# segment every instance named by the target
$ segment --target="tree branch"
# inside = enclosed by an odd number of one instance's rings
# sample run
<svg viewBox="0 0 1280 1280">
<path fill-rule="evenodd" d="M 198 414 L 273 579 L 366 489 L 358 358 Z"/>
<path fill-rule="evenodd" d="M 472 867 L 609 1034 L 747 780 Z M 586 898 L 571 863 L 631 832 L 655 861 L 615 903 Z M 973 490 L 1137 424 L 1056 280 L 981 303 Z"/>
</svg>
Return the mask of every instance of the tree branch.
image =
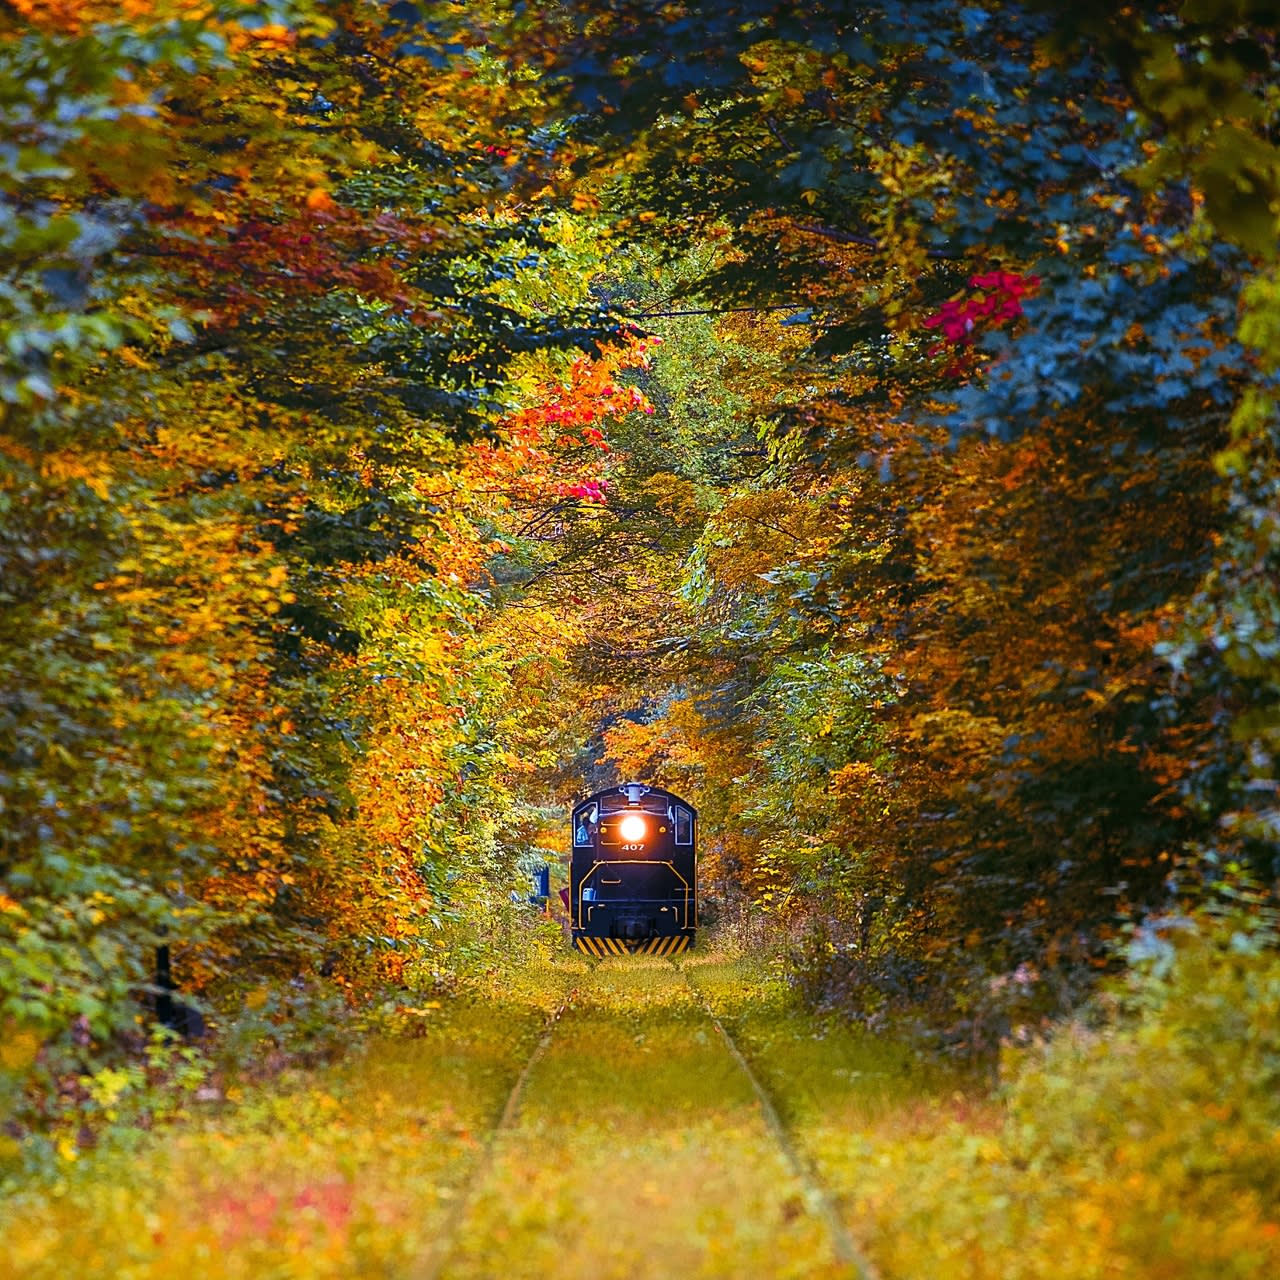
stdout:
<svg viewBox="0 0 1280 1280">
<path fill-rule="evenodd" d="M 821 224 L 797 224 L 795 230 L 815 235 L 834 242 L 855 245 L 876 250 L 882 248 L 882 242 L 876 238 L 868 235 L 849 232 Z M 949 249 L 936 248 L 926 250 L 926 256 L 934 259 L 949 260 L 962 260 L 965 253 Z"/>
</svg>

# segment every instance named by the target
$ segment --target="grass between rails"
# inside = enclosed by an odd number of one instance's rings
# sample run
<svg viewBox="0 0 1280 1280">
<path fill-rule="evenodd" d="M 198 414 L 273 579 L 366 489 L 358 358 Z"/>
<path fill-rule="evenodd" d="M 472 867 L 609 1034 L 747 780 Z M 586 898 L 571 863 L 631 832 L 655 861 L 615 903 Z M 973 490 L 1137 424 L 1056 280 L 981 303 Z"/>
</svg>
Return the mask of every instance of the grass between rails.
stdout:
<svg viewBox="0 0 1280 1280">
<path fill-rule="evenodd" d="M 850 1273 L 835 1260 L 826 1227 L 807 1207 L 803 1189 L 770 1134 L 754 1093 L 678 972 L 665 962 L 635 959 L 604 962 L 561 1023 L 547 1053 L 532 1074 L 518 1125 L 506 1138 L 444 1275 L 464 1280 L 495 1276 L 660 1280 L 664 1277 L 840 1277 Z"/>
</svg>

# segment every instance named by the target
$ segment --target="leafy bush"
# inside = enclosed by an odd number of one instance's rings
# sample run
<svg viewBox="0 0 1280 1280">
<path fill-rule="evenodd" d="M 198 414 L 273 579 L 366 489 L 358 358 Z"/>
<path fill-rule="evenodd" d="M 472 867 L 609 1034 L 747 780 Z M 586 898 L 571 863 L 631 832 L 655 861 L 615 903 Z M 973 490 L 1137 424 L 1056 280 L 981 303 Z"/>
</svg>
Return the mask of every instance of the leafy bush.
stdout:
<svg viewBox="0 0 1280 1280">
<path fill-rule="evenodd" d="M 1051 1040 L 1028 1050 L 1006 1050 L 1006 1112 L 992 1133 L 978 1133 L 964 1117 L 907 1135 L 885 1135 L 873 1187 L 864 1187 L 858 1212 L 875 1221 L 877 1254 L 887 1274 L 1043 1279 L 1047 1277 L 1160 1276 L 1188 1280 L 1280 1274 L 1280 1143 L 1280 955 L 1274 923 L 1256 913 L 1173 920 L 1138 931 L 1130 948 L 1135 965 L 1120 985 L 1099 999 L 1095 1023 L 1075 1020 Z"/>
<path fill-rule="evenodd" d="M 788 953 L 788 969 L 793 986 L 808 1007 L 840 1018 L 875 1034 L 886 1032 L 913 1042 L 919 1050 L 997 1069 L 1000 1046 L 1006 1042 L 1025 1043 L 1050 1025 L 1083 1005 L 1097 982 L 1099 969 L 1085 964 L 1063 965 L 1048 971 L 1028 962 L 994 970 L 991 955 L 959 948 L 947 956 L 930 956 L 908 940 L 878 939 L 872 930 L 849 925 L 830 916 L 814 915 Z"/>
</svg>

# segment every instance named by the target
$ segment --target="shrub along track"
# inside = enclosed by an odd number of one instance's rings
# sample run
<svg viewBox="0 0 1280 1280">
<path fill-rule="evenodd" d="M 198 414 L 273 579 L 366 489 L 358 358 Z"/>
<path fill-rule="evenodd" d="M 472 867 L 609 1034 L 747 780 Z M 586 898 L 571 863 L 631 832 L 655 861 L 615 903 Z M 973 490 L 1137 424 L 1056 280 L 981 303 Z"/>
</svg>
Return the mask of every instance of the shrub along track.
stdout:
<svg viewBox="0 0 1280 1280">
<path fill-rule="evenodd" d="M 469 1280 L 487 1276 L 642 1277 L 821 1277 L 874 1280 L 875 1274 L 852 1240 L 821 1183 L 793 1146 L 771 1099 L 732 1037 L 685 971 L 671 962 L 636 958 L 598 963 L 549 1024 L 507 1098 L 502 1114 L 440 1234 L 414 1275 L 422 1280 Z"/>
<path fill-rule="evenodd" d="M 0 1273 L 15 1280 L 160 1280 L 194 1270 L 205 1280 L 346 1280 L 353 1276 L 406 1276 L 429 1254 L 457 1213 L 457 1203 L 486 1155 L 486 1137 L 566 991 L 582 977 L 582 965 L 568 964 L 514 975 L 480 995 L 405 1011 L 402 1035 L 371 1039 L 330 1067 L 290 1070 L 262 1082 L 228 1080 L 213 1100 L 189 1099 L 185 1121 L 150 1133 L 123 1122 L 92 1154 L 57 1163 L 0 1203 Z"/>
</svg>

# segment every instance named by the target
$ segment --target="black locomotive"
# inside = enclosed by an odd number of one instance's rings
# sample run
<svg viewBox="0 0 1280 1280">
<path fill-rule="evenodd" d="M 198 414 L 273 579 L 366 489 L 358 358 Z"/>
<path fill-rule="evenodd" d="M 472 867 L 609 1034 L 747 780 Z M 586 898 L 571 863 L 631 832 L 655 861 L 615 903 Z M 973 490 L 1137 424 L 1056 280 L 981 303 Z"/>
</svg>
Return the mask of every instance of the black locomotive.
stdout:
<svg viewBox="0 0 1280 1280">
<path fill-rule="evenodd" d="M 573 946 L 595 956 L 637 954 L 673 955 L 692 947 L 697 929 L 696 812 L 690 804 L 668 791 L 638 783 L 629 783 L 597 793 L 580 802 L 573 810 L 568 894 Z"/>
</svg>

